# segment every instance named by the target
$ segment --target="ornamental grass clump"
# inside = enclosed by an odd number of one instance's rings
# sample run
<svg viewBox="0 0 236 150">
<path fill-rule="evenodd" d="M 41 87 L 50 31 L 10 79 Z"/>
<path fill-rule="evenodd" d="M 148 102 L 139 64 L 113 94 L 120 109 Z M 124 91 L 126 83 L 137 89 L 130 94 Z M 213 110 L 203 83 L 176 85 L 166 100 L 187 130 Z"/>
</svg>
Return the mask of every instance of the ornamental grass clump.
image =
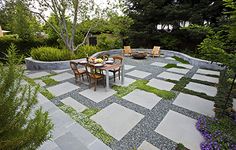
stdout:
<svg viewBox="0 0 236 150">
<path fill-rule="evenodd" d="M 96 46 L 93 46 L 85 45 L 83 46 L 82 46 L 77 50 L 73 52 L 68 50 L 55 48 L 56 47 L 45 47 L 33 48 L 31 51 L 31 57 L 36 60 L 45 61 L 63 61 L 77 59 L 89 57 L 95 53 L 99 52 L 102 50 Z"/>
<path fill-rule="evenodd" d="M 36 60 L 45 61 L 58 61 L 71 60 L 76 58 L 75 53 L 74 55 L 71 51 L 67 50 L 64 50 L 52 47 L 40 47 L 38 48 L 33 48 L 31 51 L 31 57 Z"/>
<path fill-rule="evenodd" d="M 230 118 L 226 116 L 224 119 L 208 118 L 201 116 L 198 120 L 196 124 L 196 127 L 197 129 L 201 134 L 204 137 L 205 141 L 200 144 L 201 150 L 235 150 L 236 148 L 236 122 L 234 121 Z"/>
</svg>

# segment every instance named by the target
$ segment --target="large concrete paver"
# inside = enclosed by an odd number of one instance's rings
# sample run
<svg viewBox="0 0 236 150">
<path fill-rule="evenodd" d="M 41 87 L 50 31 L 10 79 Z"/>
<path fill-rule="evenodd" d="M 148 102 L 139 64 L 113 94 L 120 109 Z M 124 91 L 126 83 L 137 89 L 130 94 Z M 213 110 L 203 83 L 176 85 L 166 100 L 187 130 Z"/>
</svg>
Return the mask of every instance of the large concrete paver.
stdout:
<svg viewBox="0 0 236 150">
<path fill-rule="evenodd" d="M 38 86 L 45 86 L 46 84 L 41 80 L 35 80 L 35 83 L 38 84 L 40 85 Z"/>
<path fill-rule="evenodd" d="M 167 71 L 176 73 L 185 74 L 189 72 L 189 69 L 175 68 L 171 68 L 167 69 Z"/>
<path fill-rule="evenodd" d="M 57 81 L 60 81 L 67 80 L 74 77 L 72 74 L 65 72 L 66 73 L 62 73 L 51 77 L 49 77 Z"/>
<path fill-rule="evenodd" d="M 210 75 L 215 75 L 220 76 L 220 72 L 218 71 L 211 70 L 203 69 L 198 69 L 196 73 Z"/>
<path fill-rule="evenodd" d="M 158 89 L 163 90 L 170 91 L 175 85 L 175 84 L 165 81 L 157 79 L 152 79 L 148 82 L 147 86 L 148 85 Z"/>
<path fill-rule="evenodd" d="M 147 141 L 143 141 L 141 145 L 139 146 L 138 150 L 159 150 L 159 149 L 148 142 Z"/>
<path fill-rule="evenodd" d="M 188 84 L 187 84 L 185 88 L 187 88 L 187 89 L 195 91 L 195 92 L 204 93 L 210 96 L 214 96 L 212 97 L 216 96 L 217 92 L 217 88 L 215 87 L 210 86 L 202 84 L 191 82 Z"/>
<path fill-rule="evenodd" d="M 113 103 L 91 117 L 92 121 L 93 120 L 102 126 L 105 131 L 113 137 L 118 140 L 120 140 L 144 117 L 143 115 L 136 112 L 118 104 L 114 103 Z"/>
<path fill-rule="evenodd" d="M 61 70 L 51 70 L 56 73 L 60 73 L 65 72 L 70 70 L 72 69 L 65 69 Z"/>
<path fill-rule="evenodd" d="M 167 79 L 175 80 L 179 81 L 184 75 L 175 74 L 175 73 L 166 72 L 162 72 L 162 73 L 157 76 L 157 77 Z"/>
<path fill-rule="evenodd" d="M 170 110 L 158 126 L 155 130 L 158 133 L 172 140 L 177 143 L 181 143 L 185 145 L 185 147 L 186 147 L 192 150 L 200 150 L 200 143 L 204 141 L 204 139 L 200 133 L 196 128 L 195 125 L 197 121 L 197 120 L 191 118 L 171 110 Z"/>
<path fill-rule="evenodd" d="M 157 62 L 155 62 L 149 65 L 151 65 L 161 67 L 163 67 L 167 65 L 167 63 Z"/>
<path fill-rule="evenodd" d="M 42 72 L 38 72 L 30 74 L 27 74 L 26 76 L 33 79 L 38 78 L 45 76 L 50 75 L 50 73 L 43 71 Z"/>
<path fill-rule="evenodd" d="M 86 150 L 90 150 L 87 147 L 76 138 L 75 137 L 71 132 L 68 132 L 66 133 L 55 140 L 55 141 L 60 148 L 64 150 L 79 150 L 77 149 Z"/>
<path fill-rule="evenodd" d="M 134 103 L 151 110 L 161 99 L 161 98 L 152 93 L 150 93 L 140 90 L 137 89 L 127 95 L 123 97 L 125 99 L 129 101 Z"/>
<path fill-rule="evenodd" d="M 115 94 L 117 92 L 115 91 L 111 89 L 110 88 L 107 92 L 106 89 L 103 87 L 97 87 L 96 91 L 94 91 L 94 88 L 88 89 L 81 92 L 79 94 L 97 103 L 100 102 L 105 99 Z"/>
<path fill-rule="evenodd" d="M 194 67 L 192 65 L 188 64 L 178 63 L 177 66 L 182 67 L 184 67 L 188 69 L 192 69 Z"/>
<path fill-rule="evenodd" d="M 129 65 L 124 65 L 124 70 L 129 70 L 135 68 L 137 66 Z"/>
<path fill-rule="evenodd" d="M 133 76 L 139 78 L 144 78 L 152 74 L 150 73 L 138 70 L 134 70 L 125 74 L 128 75 Z"/>
<path fill-rule="evenodd" d="M 50 87 L 46 89 L 53 94 L 53 95 L 58 96 L 65 94 L 74 90 L 78 89 L 79 87 L 73 84 L 68 82 L 66 82 Z"/>
<path fill-rule="evenodd" d="M 197 74 L 193 74 L 195 75 L 191 78 L 194 79 L 204 81 L 205 81 L 213 83 L 219 83 L 219 78 L 212 77 L 204 75 Z"/>
<path fill-rule="evenodd" d="M 74 99 L 70 97 L 68 97 L 60 101 L 66 105 L 70 106 L 71 107 L 77 111 L 77 112 L 81 112 L 85 110 L 87 107 L 80 103 Z"/>
<path fill-rule="evenodd" d="M 175 105 L 191 110 L 201 114 L 206 115 L 212 117 L 214 116 L 214 112 L 213 110 L 214 106 L 214 102 L 208 100 L 195 96 L 187 94 L 181 93 L 177 96 L 177 97 L 173 103 Z"/>
<path fill-rule="evenodd" d="M 121 80 L 117 79 L 119 78 L 117 76 L 116 81 L 117 82 L 113 83 L 114 85 L 123 86 L 128 86 L 134 82 L 137 80 L 131 78 L 125 77 L 124 82 L 125 83 L 121 84 Z"/>
</svg>

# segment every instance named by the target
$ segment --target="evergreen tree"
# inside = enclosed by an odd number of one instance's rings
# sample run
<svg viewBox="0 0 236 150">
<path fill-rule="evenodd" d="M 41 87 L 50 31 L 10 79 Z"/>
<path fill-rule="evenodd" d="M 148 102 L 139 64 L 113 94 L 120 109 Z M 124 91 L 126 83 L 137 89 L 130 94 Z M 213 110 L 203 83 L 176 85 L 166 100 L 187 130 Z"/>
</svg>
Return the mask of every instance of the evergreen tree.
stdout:
<svg viewBox="0 0 236 150">
<path fill-rule="evenodd" d="M 138 46 L 152 47 L 153 45 L 158 44 L 165 48 L 172 48 L 172 47 L 180 49 L 185 49 L 187 45 L 185 40 L 189 39 L 188 34 L 184 31 L 179 30 L 181 24 L 188 22 L 195 24 L 202 25 L 206 23 L 214 27 L 218 27 L 223 17 L 222 11 L 224 8 L 222 0 L 126 0 L 126 4 L 128 7 L 127 12 L 128 16 L 134 20 L 134 24 L 131 27 L 130 37 L 133 42 L 133 45 Z M 174 29 L 167 31 L 163 30 L 166 25 L 166 28 L 169 24 Z M 197 42 L 193 41 L 189 41 L 188 44 L 194 43 L 194 46 L 189 47 L 196 47 L 199 43 L 197 38 Z M 162 30 L 157 30 L 157 25 L 162 25 Z M 181 47 L 179 46 L 184 45 Z"/>
<path fill-rule="evenodd" d="M 37 101 L 37 95 L 38 91 L 37 88 L 30 87 L 29 85 L 22 86 L 23 71 L 22 67 L 19 67 L 23 57 L 19 58 L 17 57 L 15 48 L 12 44 L 8 51 L 7 57 L 8 59 L 6 65 L 0 64 L 0 149 L 35 149 L 41 145 L 45 141 L 51 138 L 50 131 L 53 127 L 53 125 L 48 117 L 48 113 L 42 111 L 41 106 L 40 108 L 36 107 Z"/>
</svg>

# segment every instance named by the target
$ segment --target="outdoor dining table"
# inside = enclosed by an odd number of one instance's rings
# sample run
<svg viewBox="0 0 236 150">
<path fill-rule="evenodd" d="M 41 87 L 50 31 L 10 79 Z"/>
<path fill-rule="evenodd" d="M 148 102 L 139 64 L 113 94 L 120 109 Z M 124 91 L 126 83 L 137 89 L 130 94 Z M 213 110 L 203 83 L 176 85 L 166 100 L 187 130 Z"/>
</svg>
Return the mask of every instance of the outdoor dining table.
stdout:
<svg viewBox="0 0 236 150">
<path fill-rule="evenodd" d="M 99 65 L 91 63 L 89 64 L 93 64 L 97 69 L 104 70 L 106 73 L 106 91 L 110 90 L 109 89 L 109 70 L 111 70 L 115 69 L 119 67 L 121 67 L 121 83 L 123 86 L 124 82 L 124 66 L 123 61 L 121 64 L 117 64 L 113 63 L 109 64 L 111 63 L 107 64 L 104 64 L 100 63 L 103 65 Z M 85 65 L 89 62 L 85 61 L 80 61 L 82 62 L 77 62 L 82 65 Z"/>
</svg>

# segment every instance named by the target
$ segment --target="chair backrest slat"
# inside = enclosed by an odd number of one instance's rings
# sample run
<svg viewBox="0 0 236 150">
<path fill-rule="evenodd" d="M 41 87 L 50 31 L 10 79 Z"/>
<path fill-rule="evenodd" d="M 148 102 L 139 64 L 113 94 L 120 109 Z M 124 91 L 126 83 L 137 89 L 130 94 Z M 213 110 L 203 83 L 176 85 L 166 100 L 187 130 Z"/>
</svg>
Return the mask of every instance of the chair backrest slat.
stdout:
<svg viewBox="0 0 236 150">
<path fill-rule="evenodd" d="M 154 46 L 153 51 L 152 49 L 152 54 L 155 55 L 160 55 L 160 46 Z"/>
<path fill-rule="evenodd" d="M 124 46 L 123 54 L 124 52 L 124 54 L 128 54 L 132 53 L 132 50 L 130 46 Z"/>
<path fill-rule="evenodd" d="M 118 55 L 116 56 L 114 56 L 112 57 L 114 61 L 114 63 L 118 63 L 121 64 L 123 60 L 123 57 Z"/>
<path fill-rule="evenodd" d="M 78 63 L 71 61 L 70 62 L 70 66 L 72 70 L 74 73 L 74 74 L 78 74 L 79 72 L 78 73 L 78 68 L 77 67 Z"/>
</svg>

